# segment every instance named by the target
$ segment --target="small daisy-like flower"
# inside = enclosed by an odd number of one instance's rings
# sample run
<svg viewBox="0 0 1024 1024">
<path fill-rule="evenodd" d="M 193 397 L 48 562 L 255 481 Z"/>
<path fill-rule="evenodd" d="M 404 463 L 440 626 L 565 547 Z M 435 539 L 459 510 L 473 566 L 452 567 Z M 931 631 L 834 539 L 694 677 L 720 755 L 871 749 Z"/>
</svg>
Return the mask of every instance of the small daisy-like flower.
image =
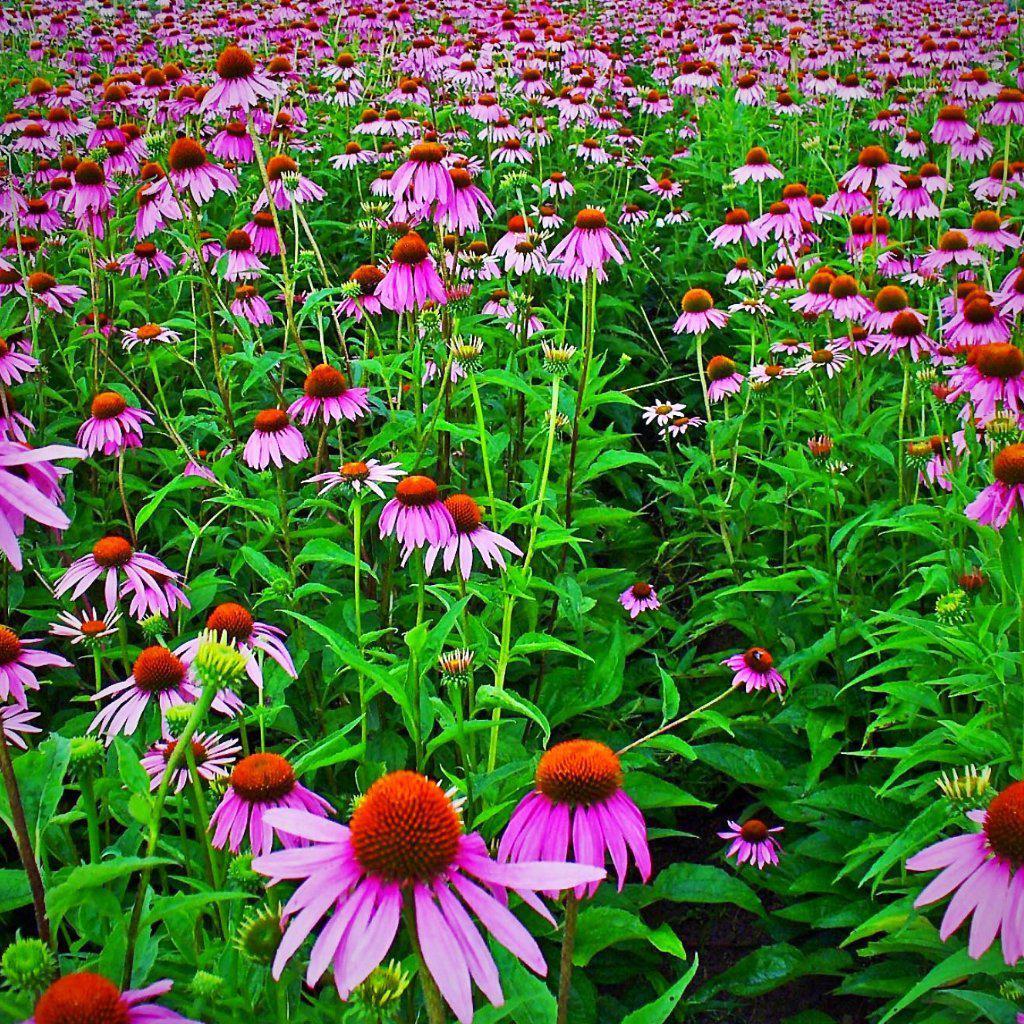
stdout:
<svg viewBox="0 0 1024 1024">
<path fill-rule="evenodd" d="M 743 685 L 747 693 L 764 689 L 779 695 L 785 694 L 787 683 L 775 667 L 772 655 L 764 647 L 751 647 L 744 652 L 725 659 L 720 663 L 734 671 L 732 685 L 737 687 Z"/>
<path fill-rule="evenodd" d="M 339 470 L 315 475 L 304 482 L 322 484 L 318 492 L 322 496 L 339 486 L 358 496 L 364 488 L 382 499 L 386 496 L 380 484 L 395 484 L 405 473 L 398 463 L 381 464 L 376 458 L 363 461 L 354 461 L 343 464 Z"/>
<path fill-rule="evenodd" d="M 318 418 L 327 424 L 345 419 L 354 421 L 366 414 L 369 408 L 367 399 L 368 389 L 359 387 L 349 387 L 344 374 L 326 364 L 319 364 L 307 374 L 304 385 L 304 395 L 289 407 L 288 414 L 305 425 Z"/>
<path fill-rule="evenodd" d="M 621 593 L 619 597 L 619 602 L 630 614 L 630 619 L 635 619 L 642 613 L 660 608 L 660 602 L 656 591 L 649 583 L 642 581 L 637 581 Z"/>
<path fill-rule="evenodd" d="M 850 359 L 849 355 L 830 344 L 817 349 L 812 350 L 810 354 L 797 365 L 796 369 L 800 372 L 809 372 L 817 370 L 824 370 L 830 380 L 839 373 Z"/>
<path fill-rule="evenodd" d="M 671 403 L 662 401 L 658 401 L 643 409 L 642 418 L 644 423 L 651 424 L 661 427 L 665 426 L 673 419 L 682 414 L 685 408 L 684 404 L 676 402 Z"/>
<path fill-rule="evenodd" d="M 305 840 L 279 828 L 275 829 L 266 819 L 266 813 L 275 808 L 287 808 L 324 818 L 334 812 L 327 801 L 299 783 L 292 765 L 282 756 L 269 752 L 250 754 L 234 766 L 225 795 L 211 817 L 210 828 L 214 830 L 212 845 L 219 849 L 227 845 L 233 853 L 238 853 L 247 834 L 251 851 L 256 857 L 270 852 L 275 834 L 287 850 L 306 845 Z"/>
<path fill-rule="evenodd" d="M 59 621 L 52 623 L 49 631 L 51 635 L 69 639 L 73 645 L 94 643 L 105 637 L 115 634 L 121 616 L 117 609 L 107 610 L 100 618 L 88 607 L 83 611 L 78 613 L 65 611 L 59 612 L 57 617 Z"/>
<path fill-rule="evenodd" d="M 673 326 L 674 333 L 679 334 L 685 333 L 695 335 L 703 334 L 713 328 L 720 329 L 728 322 L 728 313 L 714 308 L 714 301 L 709 292 L 700 288 L 688 289 L 681 302 L 681 314 Z"/>
<path fill-rule="evenodd" d="M 191 742 L 192 753 L 199 776 L 208 782 L 227 775 L 241 748 L 235 740 L 223 737 L 216 733 L 207 734 L 198 732 L 193 735 Z M 150 776 L 152 792 L 159 788 L 168 763 L 177 745 L 177 739 L 164 739 L 151 747 L 141 759 L 140 763 Z M 174 792 L 180 793 L 189 780 L 189 767 L 183 764 L 176 771 L 171 783 Z"/>
<path fill-rule="evenodd" d="M 163 344 L 177 344 L 180 340 L 180 335 L 166 327 L 151 323 L 147 323 L 135 328 L 126 330 L 122 336 L 122 344 L 126 351 L 130 351 L 138 345 L 147 348 L 152 345 Z"/>
<path fill-rule="evenodd" d="M 774 835 L 784 830 L 781 826 L 770 828 L 761 820 L 752 817 L 741 825 L 733 820 L 728 821 L 728 830 L 717 833 L 720 838 L 731 841 L 725 857 L 736 857 L 738 866 L 749 863 L 760 871 L 769 865 L 777 865 L 781 848 Z"/>
</svg>

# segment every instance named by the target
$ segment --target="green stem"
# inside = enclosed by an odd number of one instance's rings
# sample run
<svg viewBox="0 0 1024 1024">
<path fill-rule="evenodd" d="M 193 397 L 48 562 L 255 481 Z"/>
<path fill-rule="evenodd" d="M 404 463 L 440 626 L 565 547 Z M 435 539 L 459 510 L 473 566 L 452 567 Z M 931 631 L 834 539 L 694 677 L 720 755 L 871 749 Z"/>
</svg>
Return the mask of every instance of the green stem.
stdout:
<svg viewBox="0 0 1024 1024">
<path fill-rule="evenodd" d="M 487 434 L 479 391 L 475 372 L 470 372 L 468 376 L 472 393 L 480 447 L 491 514 L 492 526 L 497 527 L 496 507 L 487 441 Z"/>
<path fill-rule="evenodd" d="M 556 1024 L 568 1024 L 568 1015 L 574 952 L 579 908 L 579 901 L 571 890 L 566 896 L 565 909 L 565 917 L 561 950 Z"/>
<path fill-rule="evenodd" d="M 94 786 L 93 771 L 91 767 L 85 767 L 79 781 L 82 798 L 83 808 L 86 817 L 89 851 L 89 864 L 98 864 L 101 858 L 101 844 L 98 813 L 98 807 Z"/>
</svg>

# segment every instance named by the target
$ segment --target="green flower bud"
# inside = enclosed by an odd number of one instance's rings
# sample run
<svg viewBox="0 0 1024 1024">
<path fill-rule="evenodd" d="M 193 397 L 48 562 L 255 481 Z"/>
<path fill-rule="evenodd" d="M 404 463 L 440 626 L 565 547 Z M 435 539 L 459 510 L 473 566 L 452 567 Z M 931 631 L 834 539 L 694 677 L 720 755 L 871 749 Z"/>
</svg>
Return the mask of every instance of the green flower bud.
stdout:
<svg viewBox="0 0 1024 1024">
<path fill-rule="evenodd" d="M 104 760 L 105 749 L 101 741 L 93 736 L 81 736 L 72 738 L 70 742 L 70 768 L 73 774 L 78 774 L 84 771 L 96 771 Z"/>
<path fill-rule="evenodd" d="M 966 592 L 958 588 L 939 597 L 936 602 L 935 609 L 936 616 L 940 623 L 949 626 L 961 624 L 967 620 L 969 612 Z"/>
<path fill-rule="evenodd" d="M 262 894 L 265 890 L 266 879 L 252 869 L 252 854 L 246 854 L 235 857 L 230 861 L 227 872 L 227 880 L 231 888 L 251 893 L 255 895 Z"/>
<path fill-rule="evenodd" d="M 43 991 L 57 976 L 57 964 L 55 956 L 45 943 L 35 938 L 19 938 L 7 947 L 0 959 L 0 970 L 7 984 L 17 992 L 35 995 Z"/>
<path fill-rule="evenodd" d="M 200 639 L 200 646 L 192 665 L 193 670 L 203 688 L 213 686 L 217 689 L 234 689 L 246 675 L 246 657 L 230 643 L 226 634 L 219 638 L 214 633 L 206 632 Z"/>
<path fill-rule="evenodd" d="M 170 736 L 175 739 L 181 736 L 196 707 L 192 702 L 169 707 L 165 713 L 165 725 Z"/>
<path fill-rule="evenodd" d="M 139 625 L 148 640 L 155 641 L 161 637 L 167 635 L 170 631 L 170 625 L 162 615 L 158 614 L 154 614 L 140 621 Z"/>
<path fill-rule="evenodd" d="M 190 994 L 203 999 L 208 999 L 218 994 L 224 984 L 224 978 L 200 969 L 189 983 L 188 987 Z"/>
<path fill-rule="evenodd" d="M 246 958 L 258 964 L 269 965 L 273 961 L 282 937 L 282 924 L 279 908 L 264 907 L 248 914 L 240 924 L 234 940 L 234 945 Z"/>
<path fill-rule="evenodd" d="M 387 964 L 376 967 L 364 982 L 355 989 L 351 998 L 371 1019 L 377 1019 L 396 1004 L 410 983 L 410 976 L 402 969 L 400 964 L 391 959 Z"/>
</svg>

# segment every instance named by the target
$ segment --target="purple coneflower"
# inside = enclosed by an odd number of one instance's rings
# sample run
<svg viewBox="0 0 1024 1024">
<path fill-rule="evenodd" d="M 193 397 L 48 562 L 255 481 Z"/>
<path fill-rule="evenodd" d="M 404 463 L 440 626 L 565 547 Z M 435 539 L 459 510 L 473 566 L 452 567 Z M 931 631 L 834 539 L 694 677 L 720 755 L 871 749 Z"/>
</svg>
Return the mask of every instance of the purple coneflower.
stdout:
<svg viewBox="0 0 1024 1024">
<path fill-rule="evenodd" d="M 442 306 L 448 301 L 443 282 L 437 271 L 427 243 L 418 233 L 411 231 L 395 243 L 392 249 L 390 266 L 376 287 L 375 295 L 384 306 L 399 314 L 420 308 L 430 301 Z"/>
<path fill-rule="evenodd" d="M 216 62 L 215 68 L 218 78 L 214 85 L 207 90 L 199 106 L 200 113 L 213 112 L 225 114 L 249 111 L 263 100 L 272 100 L 279 95 L 280 89 L 273 81 L 257 72 L 254 60 L 247 51 L 235 45 L 229 45 L 221 53 Z"/>
<path fill-rule="evenodd" d="M 321 419 L 325 425 L 347 419 L 353 422 L 366 414 L 369 408 L 367 399 L 368 389 L 360 387 L 349 387 L 344 374 L 326 364 L 320 364 L 312 369 L 305 378 L 303 397 L 295 401 L 288 409 L 288 415 L 306 425 L 315 419 Z"/>
<path fill-rule="evenodd" d="M 287 412 L 282 409 L 272 408 L 257 412 L 253 430 L 243 450 L 243 459 L 250 468 L 264 471 L 271 463 L 280 470 L 285 462 L 298 463 L 309 457 L 309 452 L 301 433 L 292 423 Z"/>
<path fill-rule="evenodd" d="M 22 638 L 7 626 L 0 626 L 0 702 L 12 701 L 22 707 L 27 706 L 26 689 L 38 690 L 40 685 L 36 673 L 36 669 L 69 667 L 71 662 L 60 656 L 33 648 L 42 642 L 42 638 Z"/>
<path fill-rule="evenodd" d="M 155 998 L 170 991 L 173 983 L 169 980 L 162 980 L 151 984 L 142 989 L 120 991 L 116 985 L 99 974 L 84 971 L 66 975 L 49 985 L 36 1002 L 33 1015 L 20 1024 L 66 1024 L 71 1021 L 93 1024 L 111 1022 L 119 1024 L 200 1024 L 154 1002 Z"/>
<path fill-rule="evenodd" d="M 901 174 L 907 167 L 891 163 L 885 149 L 877 145 L 870 145 L 861 149 L 857 164 L 839 179 L 839 184 L 848 191 L 867 193 L 872 188 L 887 191 L 900 188 L 902 184 Z"/>
<path fill-rule="evenodd" d="M 91 402 L 90 415 L 79 429 L 76 441 L 90 455 L 98 451 L 105 455 L 116 455 L 128 449 L 141 447 L 143 435 L 142 426 L 153 422 L 153 416 L 144 410 L 130 406 L 118 392 L 106 391 L 96 395 Z"/>
<path fill-rule="evenodd" d="M 717 833 L 720 838 L 731 841 L 725 857 L 736 857 L 738 866 L 748 863 L 762 871 L 767 865 L 777 865 L 781 848 L 774 835 L 784 830 L 781 826 L 770 828 L 761 820 L 753 818 L 741 824 L 731 820 L 728 821 L 729 830 Z"/>
<path fill-rule="evenodd" d="M 708 384 L 708 399 L 710 403 L 714 404 L 740 391 L 744 377 L 734 360 L 724 355 L 716 355 L 709 360 L 706 369 Z"/>
<path fill-rule="evenodd" d="M 635 619 L 642 613 L 655 610 L 661 606 L 656 590 L 648 583 L 643 581 L 637 581 L 621 593 L 619 597 L 619 602 L 629 613 L 631 619 Z"/>
<path fill-rule="evenodd" d="M 207 781 L 226 776 L 241 748 L 238 742 L 215 733 L 196 732 L 191 739 L 191 748 L 198 775 Z M 140 763 L 151 778 L 151 792 L 159 788 L 168 763 L 177 745 L 177 739 L 163 739 L 151 747 L 141 758 Z M 173 792 L 180 793 L 189 780 L 189 768 L 185 764 L 177 769 L 171 781 Z"/>
<path fill-rule="evenodd" d="M 751 647 L 744 652 L 724 659 L 721 663 L 734 671 L 732 686 L 745 686 L 746 692 L 768 689 L 772 693 L 782 695 L 787 690 L 787 683 L 775 667 L 772 655 L 764 647 Z"/>
<path fill-rule="evenodd" d="M 770 180 L 781 179 L 783 176 L 782 171 L 773 165 L 767 152 L 764 148 L 758 146 L 750 149 L 747 154 L 743 165 L 730 171 L 730 175 L 737 184 L 744 184 L 750 181 L 761 183 Z"/>
<path fill-rule="evenodd" d="M 503 1000 L 498 971 L 487 945 L 467 912 L 467 906 L 506 949 L 540 975 L 546 974 L 546 962 L 535 940 L 505 905 L 508 890 L 517 892 L 531 907 L 548 916 L 535 892 L 595 883 L 605 876 L 602 869 L 547 861 L 504 864 L 493 862 L 479 833 L 466 834 L 458 809 L 439 785 L 416 773 L 398 770 L 377 780 L 358 803 L 348 827 L 297 811 L 275 810 L 266 815 L 272 827 L 296 834 L 311 844 L 311 850 L 278 852 L 254 859 L 253 868 L 276 882 L 293 879 L 303 882 L 285 906 L 285 916 L 291 919 L 271 970 L 276 979 L 325 914 L 331 914 L 312 946 L 305 981 L 314 986 L 330 966 L 339 994 L 344 1000 L 387 955 L 399 929 L 405 904 L 427 969 L 461 1024 L 469 1024 L 473 1016 L 472 981 L 498 1006 Z"/>
<path fill-rule="evenodd" d="M 294 768 L 283 756 L 269 752 L 250 754 L 237 763 L 231 771 L 229 784 L 222 800 L 211 816 L 210 827 L 214 832 L 211 845 L 219 849 L 226 845 L 234 853 L 238 853 L 246 836 L 254 856 L 260 856 L 270 852 L 275 834 L 287 851 L 307 845 L 305 836 L 297 836 L 283 827 L 274 828 L 266 813 L 278 808 L 301 812 L 319 821 L 333 812 L 333 808 L 326 800 L 299 783 Z"/>
<path fill-rule="evenodd" d="M 591 271 L 600 282 L 608 279 L 604 266 L 610 260 L 621 265 L 629 256 L 629 251 L 623 242 L 607 227 L 607 219 L 603 211 L 590 208 L 580 211 L 576 216 L 574 226 L 549 254 L 549 262 L 556 275 L 566 280 L 583 281 Z"/>
<path fill-rule="evenodd" d="M 377 459 L 369 459 L 365 461 L 356 461 L 343 464 L 339 471 L 331 471 L 315 475 L 304 482 L 321 484 L 318 494 L 322 496 L 339 486 L 358 495 L 364 488 L 382 499 L 386 496 L 380 485 L 396 483 L 406 472 L 400 468 L 400 463 L 381 464 Z"/>
<path fill-rule="evenodd" d="M 438 555 L 442 553 L 442 561 L 445 571 L 450 571 L 457 558 L 462 579 L 469 580 L 475 551 L 489 570 L 495 565 L 502 569 L 506 568 L 503 551 L 519 557 L 523 553 L 516 544 L 498 533 L 483 526 L 481 509 L 473 498 L 465 494 L 456 494 L 444 499 L 443 506 L 448 512 L 454 524 L 454 531 L 447 541 L 437 544 L 430 544 L 425 553 L 425 571 L 430 574 Z M 411 553 L 411 546 L 405 554 Z"/>
<path fill-rule="evenodd" d="M 210 201 L 218 191 L 230 195 L 237 191 L 238 181 L 230 172 L 210 162 L 202 145 L 193 139 L 183 137 L 175 140 L 170 147 L 168 158 L 171 181 L 181 198 L 190 197 L 197 207 Z"/>
<path fill-rule="evenodd" d="M 985 488 L 964 510 L 968 517 L 998 530 L 1007 525 L 1014 511 L 1024 511 L 1024 444 L 1016 443 L 1005 447 L 996 454 L 993 460 L 994 482 Z"/>
<path fill-rule="evenodd" d="M 408 550 L 429 546 L 445 547 L 452 539 L 456 532 L 452 516 L 439 496 L 437 485 L 431 478 L 419 474 L 407 476 L 397 483 L 395 495 L 384 507 L 380 515 L 379 530 L 381 538 L 393 533 L 398 541 Z"/>
<path fill-rule="evenodd" d="M 681 299 L 681 313 L 673 325 L 673 333 L 699 335 L 713 329 L 720 329 L 724 327 L 729 318 L 726 312 L 714 308 L 714 300 L 709 292 L 700 288 L 690 288 Z"/>
</svg>

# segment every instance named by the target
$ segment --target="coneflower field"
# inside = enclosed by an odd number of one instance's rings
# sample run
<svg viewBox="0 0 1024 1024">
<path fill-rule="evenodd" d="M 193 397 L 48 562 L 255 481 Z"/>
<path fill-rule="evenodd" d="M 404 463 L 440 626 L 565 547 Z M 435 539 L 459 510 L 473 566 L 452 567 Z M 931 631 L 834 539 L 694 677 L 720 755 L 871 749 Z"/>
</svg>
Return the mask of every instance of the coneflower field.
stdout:
<svg viewBox="0 0 1024 1024">
<path fill-rule="evenodd" d="M 407 0 L 381 5 L 332 0 L 3 0 L 0 36 L 0 1024 L 1024 1024 L 1024 19 L 1013 0 L 660 0 Z"/>
</svg>

